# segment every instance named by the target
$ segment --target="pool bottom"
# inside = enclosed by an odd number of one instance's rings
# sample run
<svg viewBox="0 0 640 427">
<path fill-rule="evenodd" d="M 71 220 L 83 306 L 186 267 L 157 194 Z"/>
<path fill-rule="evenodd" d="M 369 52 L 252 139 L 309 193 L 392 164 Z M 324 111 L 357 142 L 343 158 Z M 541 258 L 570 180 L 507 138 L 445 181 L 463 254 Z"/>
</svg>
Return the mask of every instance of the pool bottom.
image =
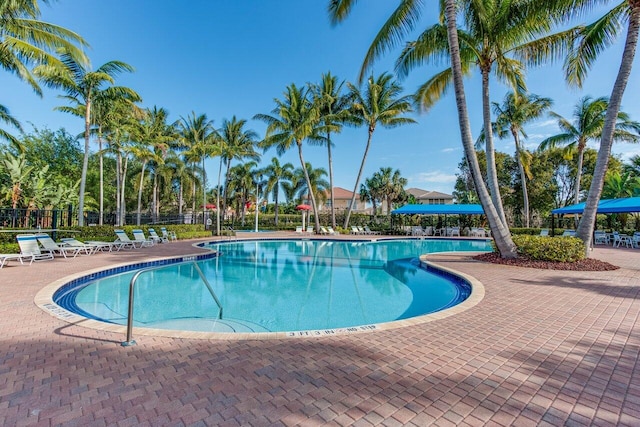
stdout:
<svg viewBox="0 0 640 427">
<path fill-rule="evenodd" d="M 462 312 L 478 304 L 484 297 L 484 287 L 481 282 L 471 276 L 427 261 L 427 256 L 422 256 L 420 261 L 429 267 L 452 275 L 467 282 L 471 288 L 471 293 L 467 299 L 455 306 L 433 313 L 410 318 L 382 323 L 342 328 L 280 332 L 226 332 L 188 331 L 168 329 L 134 327 L 134 336 L 152 336 L 176 338 L 237 340 L 250 339 L 279 339 L 301 337 L 317 337 L 390 330 L 424 323 L 448 317 Z M 127 264 L 117 265 L 108 269 L 102 268 L 65 277 L 52 283 L 41 290 L 36 296 L 34 301 L 39 307 L 53 316 L 71 324 L 124 335 L 127 326 L 103 322 L 88 318 L 66 310 L 53 302 L 54 293 L 65 286 L 95 279 L 99 275 L 104 275 L 108 271 L 126 271 L 136 268 L 143 268 L 145 264 L 154 265 L 163 265 L 180 262 L 197 260 L 215 257 L 215 254 L 199 254 L 153 261 L 149 263 Z"/>
</svg>

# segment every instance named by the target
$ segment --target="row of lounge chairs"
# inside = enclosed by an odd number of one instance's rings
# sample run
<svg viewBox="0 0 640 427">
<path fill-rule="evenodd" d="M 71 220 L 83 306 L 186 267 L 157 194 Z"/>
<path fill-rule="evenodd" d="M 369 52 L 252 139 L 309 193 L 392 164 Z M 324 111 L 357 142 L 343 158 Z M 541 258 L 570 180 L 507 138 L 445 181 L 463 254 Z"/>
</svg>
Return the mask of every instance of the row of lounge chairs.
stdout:
<svg viewBox="0 0 640 427">
<path fill-rule="evenodd" d="M 150 229 L 148 238 L 140 228 L 132 231 L 134 238 L 130 239 L 124 230 L 114 230 L 117 237 L 113 242 L 99 241 L 80 241 L 74 238 L 62 238 L 60 243 L 55 242 L 48 234 L 20 234 L 16 236 L 20 249 L 20 254 L 0 254 L 0 269 L 9 261 L 18 261 L 22 264 L 27 261 L 31 264 L 35 261 L 54 259 L 56 255 L 66 258 L 74 258 L 79 254 L 90 255 L 100 251 L 118 251 L 123 248 L 140 248 L 177 239 L 176 235 L 162 227 L 162 236 L 158 235 L 154 229 Z"/>
<path fill-rule="evenodd" d="M 351 233 L 349 234 L 362 235 L 377 235 L 381 233 L 377 231 L 373 231 L 367 226 L 351 226 Z"/>
</svg>

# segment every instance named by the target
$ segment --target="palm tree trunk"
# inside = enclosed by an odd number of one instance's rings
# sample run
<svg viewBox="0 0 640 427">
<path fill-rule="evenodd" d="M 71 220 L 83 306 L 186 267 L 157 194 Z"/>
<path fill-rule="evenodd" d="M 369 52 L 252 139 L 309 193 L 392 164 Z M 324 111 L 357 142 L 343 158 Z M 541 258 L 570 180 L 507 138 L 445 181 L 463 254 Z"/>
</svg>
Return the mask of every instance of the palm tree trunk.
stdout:
<svg viewBox="0 0 640 427">
<path fill-rule="evenodd" d="M 491 118 L 489 82 L 489 77 L 490 67 L 482 67 L 482 92 L 483 114 L 483 122 L 485 133 L 485 146 L 487 169 L 487 181 L 491 198 L 500 219 L 505 227 L 507 227 L 499 186 L 497 175 L 497 169 L 495 159 L 495 151 L 493 137 Z"/>
<path fill-rule="evenodd" d="M 98 132 L 99 156 L 99 221 L 99 225 L 103 225 L 104 217 L 104 164 L 102 148 L 101 127 L 100 127 Z"/>
<path fill-rule="evenodd" d="M 525 228 L 529 228 L 530 220 L 530 211 L 528 194 L 527 185 L 527 178 L 524 167 L 521 157 L 521 152 L 519 139 L 517 133 L 513 133 L 516 147 L 516 155 L 519 171 L 521 178 L 523 198 L 523 208 L 524 224 Z"/>
<path fill-rule="evenodd" d="M 120 202 L 121 204 L 120 195 L 120 189 L 122 184 L 121 179 L 121 175 L 122 159 L 119 150 L 116 155 L 116 213 L 115 224 L 120 226 L 120 219 L 121 211 Z"/>
<path fill-rule="evenodd" d="M 180 217 L 182 217 L 183 211 L 183 202 L 184 204 L 183 195 L 183 183 L 182 176 L 179 181 L 179 186 L 178 205 L 178 212 Z"/>
<path fill-rule="evenodd" d="M 498 250 L 503 258 L 517 258 L 516 247 L 511 238 L 509 231 L 502 222 L 492 202 L 482 178 L 478 161 L 475 152 L 466 103 L 464 89 L 456 22 L 456 0 L 446 0 L 445 7 L 449 45 L 460 130 L 465 154 L 476 189 L 492 232 Z"/>
<path fill-rule="evenodd" d="M 330 191 L 331 213 L 331 224 L 334 229 L 336 227 L 335 210 L 334 190 L 333 175 L 333 165 L 331 147 L 330 132 L 327 132 L 327 141 L 328 155 L 329 173 Z"/>
<path fill-rule="evenodd" d="M 137 214 L 136 225 L 140 227 L 141 219 L 141 214 L 142 194 L 145 169 L 147 161 L 143 161 L 140 180 L 139 187 L 137 205 Z"/>
<path fill-rule="evenodd" d="M 220 216 L 220 208 L 221 210 L 220 201 L 220 188 L 222 168 L 223 159 L 221 155 L 219 163 L 219 170 L 217 183 L 216 200 L 216 235 L 219 236 L 221 227 L 220 222 L 221 217 Z"/>
<path fill-rule="evenodd" d="M 587 198 L 583 215 L 577 230 L 577 236 L 582 239 L 585 244 L 585 251 L 588 256 L 595 224 L 598 203 L 601 196 L 611 150 L 617 117 L 632 67 L 637 46 L 640 23 L 640 0 L 629 0 L 629 6 L 630 10 L 627 36 L 619 70 L 612 92 L 607 110 L 594 172 L 590 189 Z"/>
<path fill-rule="evenodd" d="M 353 206 L 355 202 L 357 190 L 363 171 L 366 160 L 370 146 L 371 141 L 374 130 L 375 130 L 373 126 L 370 126 L 368 132 L 368 138 L 362 160 L 356 180 L 350 204 L 347 209 L 346 216 L 345 214 L 344 228 L 347 229 L 349 224 L 350 217 Z"/>
<path fill-rule="evenodd" d="M 310 199 L 311 199 L 312 207 L 314 214 L 315 225 L 315 229 L 316 233 L 319 233 L 320 229 L 319 217 L 315 198 L 310 179 L 308 172 L 306 168 L 306 162 L 304 161 L 302 149 L 302 141 L 297 141 L 299 157 L 306 181 Z"/>
<path fill-rule="evenodd" d="M 122 179 L 121 194 L 121 215 L 120 217 L 121 221 L 121 225 L 125 225 L 126 219 L 126 195 L 125 191 L 126 187 L 126 177 L 128 165 L 128 157 L 125 155 L 123 163 Z"/>
<path fill-rule="evenodd" d="M 78 211 L 78 226 L 84 226 L 84 206 L 86 183 L 88 165 L 90 142 L 90 118 L 91 104 L 90 97 L 87 97 L 85 112 L 85 141 L 83 162 L 79 192 Z"/>
<path fill-rule="evenodd" d="M 577 167 L 576 176 L 574 203 L 577 204 L 580 202 L 580 194 L 581 180 L 582 172 L 584 157 L 584 146 L 581 148 L 579 143 L 578 150 L 578 163 Z"/>
</svg>

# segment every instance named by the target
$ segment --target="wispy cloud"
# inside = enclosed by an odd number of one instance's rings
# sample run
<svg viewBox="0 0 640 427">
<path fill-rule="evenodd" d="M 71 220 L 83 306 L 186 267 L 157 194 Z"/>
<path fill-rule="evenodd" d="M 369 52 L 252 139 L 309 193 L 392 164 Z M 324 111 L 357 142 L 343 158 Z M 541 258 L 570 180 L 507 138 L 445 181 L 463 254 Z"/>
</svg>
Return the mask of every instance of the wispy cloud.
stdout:
<svg viewBox="0 0 640 427">
<path fill-rule="evenodd" d="M 447 173 L 440 171 L 435 171 L 433 172 L 424 172 L 418 173 L 413 175 L 408 178 L 409 182 L 416 185 L 419 184 L 448 184 L 455 183 L 456 179 L 456 174 Z"/>
<path fill-rule="evenodd" d="M 448 148 L 444 148 L 441 150 L 440 151 L 444 153 L 460 151 L 461 148 L 450 147 Z"/>
</svg>

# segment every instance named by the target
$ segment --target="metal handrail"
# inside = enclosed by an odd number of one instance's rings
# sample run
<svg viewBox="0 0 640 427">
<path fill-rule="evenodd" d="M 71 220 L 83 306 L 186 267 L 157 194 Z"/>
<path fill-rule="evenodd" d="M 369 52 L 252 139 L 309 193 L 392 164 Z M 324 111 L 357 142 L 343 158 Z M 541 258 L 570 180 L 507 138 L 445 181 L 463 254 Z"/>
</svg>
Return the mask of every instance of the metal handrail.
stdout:
<svg viewBox="0 0 640 427">
<path fill-rule="evenodd" d="M 166 265 L 163 266 L 151 267 L 138 271 L 132 278 L 130 282 L 127 323 L 126 341 L 121 343 L 122 346 L 131 346 L 136 344 L 135 340 L 132 339 L 134 304 L 134 287 L 137 280 L 140 275 L 147 272 L 167 267 Z M 223 309 L 221 304 L 214 291 L 196 261 L 192 261 L 201 279 L 202 279 L 219 308 L 219 312 L 218 319 L 222 319 Z"/>
</svg>

